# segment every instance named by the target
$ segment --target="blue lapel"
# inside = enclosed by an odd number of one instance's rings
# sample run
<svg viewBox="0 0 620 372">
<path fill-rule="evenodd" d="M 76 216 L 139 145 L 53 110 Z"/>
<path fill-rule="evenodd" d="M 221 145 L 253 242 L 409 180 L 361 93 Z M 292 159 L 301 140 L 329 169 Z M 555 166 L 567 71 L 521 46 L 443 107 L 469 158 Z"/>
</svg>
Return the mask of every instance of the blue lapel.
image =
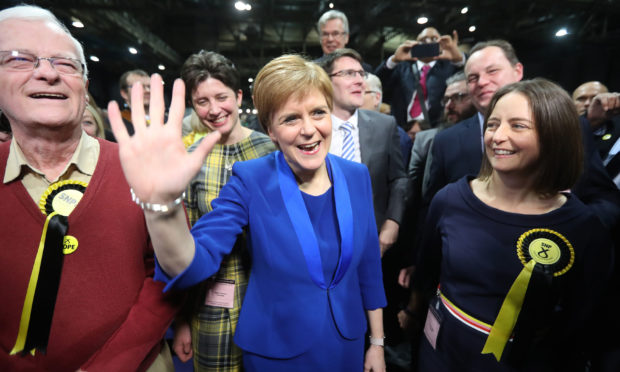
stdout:
<svg viewBox="0 0 620 372">
<path fill-rule="evenodd" d="M 330 161 L 331 155 L 328 155 L 325 161 L 334 189 L 334 194 L 337 217 L 341 239 L 341 252 L 335 276 L 329 287 L 325 284 L 318 242 L 303 199 L 293 173 L 283 155 L 280 150 L 276 154 L 276 166 L 279 180 L 279 184 L 284 204 L 302 250 L 311 278 L 316 285 L 323 289 L 332 289 L 342 280 L 351 262 L 353 253 L 353 220 L 349 190 L 344 176 L 341 170 L 335 162 Z"/>
</svg>

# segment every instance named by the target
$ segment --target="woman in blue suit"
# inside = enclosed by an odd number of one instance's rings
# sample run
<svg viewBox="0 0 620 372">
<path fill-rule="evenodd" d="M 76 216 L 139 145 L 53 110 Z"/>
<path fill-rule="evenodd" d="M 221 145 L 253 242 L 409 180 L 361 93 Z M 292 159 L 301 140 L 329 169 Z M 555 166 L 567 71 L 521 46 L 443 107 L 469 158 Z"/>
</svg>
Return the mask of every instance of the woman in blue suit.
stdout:
<svg viewBox="0 0 620 372">
<path fill-rule="evenodd" d="M 136 134 L 131 138 L 125 131 L 117 107 L 113 102 L 109 107 L 112 126 L 119 143 L 123 167 L 136 201 L 144 210 L 158 262 L 156 278 L 168 283 L 166 289 L 190 287 L 213 275 L 241 232 L 247 231 L 248 248 L 252 259 L 250 278 L 234 341 L 244 352 L 244 364 L 247 371 L 363 371 L 384 371 L 382 308 L 386 303 L 382 284 L 379 249 L 372 204 L 372 193 L 367 167 L 328 154 L 331 137 L 332 86 L 329 78 L 320 67 L 297 56 L 278 57 L 266 65 L 256 77 L 253 95 L 261 123 L 280 151 L 252 161 L 234 163 L 232 177 L 213 203 L 213 211 L 200 219 L 190 232 L 180 202 L 182 192 L 219 136 L 217 130 L 205 138 L 193 153 L 187 154 L 180 138 L 184 94 L 183 83 L 176 80 L 167 125 L 163 125 L 164 111 L 161 78 L 154 74 L 151 83 L 150 126 L 146 127 L 143 111 L 132 112 Z M 230 287 L 224 283 L 215 290 L 224 304 L 231 295 Z M 364 338 L 368 322 L 370 329 L 370 346 L 364 359 Z M 132 89 L 132 100 L 139 101 L 142 96 L 139 89 Z"/>
</svg>

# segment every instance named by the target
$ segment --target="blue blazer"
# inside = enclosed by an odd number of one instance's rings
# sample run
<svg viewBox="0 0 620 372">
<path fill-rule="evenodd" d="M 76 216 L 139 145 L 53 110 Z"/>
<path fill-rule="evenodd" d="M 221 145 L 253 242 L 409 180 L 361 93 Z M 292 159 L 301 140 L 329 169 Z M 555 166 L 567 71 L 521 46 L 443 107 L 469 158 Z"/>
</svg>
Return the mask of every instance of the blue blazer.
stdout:
<svg viewBox="0 0 620 372">
<path fill-rule="evenodd" d="M 283 160 L 281 152 L 277 151 L 262 158 L 235 163 L 232 177 L 222 189 L 218 198 L 212 202 L 213 211 L 203 216 L 191 230 L 197 247 L 194 259 L 184 272 L 171 279 L 157 265 L 155 278 L 168 282 L 167 288 L 185 288 L 195 285 L 216 273 L 222 260 L 231 250 L 239 234 L 246 229 L 249 252 L 252 260 L 249 282 L 234 338 L 237 345 L 243 350 L 272 358 L 289 358 L 300 354 L 311 348 L 322 328 L 323 322 L 333 319 L 342 336 L 349 339 L 356 339 L 364 336 L 367 326 L 365 311 L 386 306 L 382 280 L 379 245 L 372 204 L 372 191 L 368 172 L 365 166 L 331 155 L 327 159 L 338 209 L 340 191 L 347 190 L 350 197 L 343 204 L 350 203 L 352 241 L 348 264 L 344 259 L 335 274 L 337 284 L 328 289 L 320 288 L 313 279 L 306 253 L 296 234 L 299 223 L 297 218 L 291 219 L 281 189 L 278 168 L 284 164 L 295 190 L 299 192 L 289 167 Z M 341 258 L 346 255 L 344 234 L 341 225 Z"/>
</svg>

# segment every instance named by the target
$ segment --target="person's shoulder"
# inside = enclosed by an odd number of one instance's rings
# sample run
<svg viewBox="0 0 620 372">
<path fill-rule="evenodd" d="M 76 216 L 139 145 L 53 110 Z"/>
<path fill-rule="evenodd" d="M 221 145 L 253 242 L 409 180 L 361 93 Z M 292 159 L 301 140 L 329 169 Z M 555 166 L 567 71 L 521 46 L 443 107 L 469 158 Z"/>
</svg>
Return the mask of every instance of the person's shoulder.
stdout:
<svg viewBox="0 0 620 372">
<path fill-rule="evenodd" d="M 373 125 L 376 123 L 381 123 L 380 125 L 392 126 L 396 126 L 396 122 L 394 117 L 390 115 L 384 114 L 376 111 L 363 109 L 359 109 L 359 118 L 362 122 L 365 121 L 371 121 Z"/>
<path fill-rule="evenodd" d="M 479 124 L 477 114 L 469 118 L 463 120 L 455 124 L 450 127 L 440 131 L 437 134 L 435 140 L 440 142 L 447 138 L 451 138 L 460 137 L 464 133 L 469 131 L 473 128 L 478 129 Z"/>
<path fill-rule="evenodd" d="M 236 162 L 233 166 L 233 172 L 240 174 L 253 174 L 258 177 L 260 177 L 260 172 L 267 169 L 275 167 L 275 158 L 276 152 L 273 152 L 262 157 L 248 160 L 244 161 Z"/>
<path fill-rule="evenodd" d="M 417 142 L 418 140 L 423 141 L 432 138 L 437 135 L 438 129 L 439 128 L 432 128 L 430 129 L 424 130 L 417 133 L 415 138 Z"/>
</svg>

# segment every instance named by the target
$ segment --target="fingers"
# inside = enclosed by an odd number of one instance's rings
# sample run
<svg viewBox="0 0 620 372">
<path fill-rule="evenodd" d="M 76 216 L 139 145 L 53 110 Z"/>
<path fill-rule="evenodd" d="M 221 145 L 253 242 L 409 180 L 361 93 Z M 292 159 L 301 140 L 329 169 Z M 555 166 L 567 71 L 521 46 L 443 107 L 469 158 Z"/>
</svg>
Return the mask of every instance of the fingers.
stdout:
<svg viewBox="0 0 620 372">
<path fill-rule="evenodd" d="M 459 39 L 458 34 L 456 30 L 453 30 L 452 37 L 454 41 L 454 42 L 457 46 L 458 44 Z"/>
<path fill-rule="evenodd" d="M 398 279 L 398 283 L 401 287 L 405 288 L 409 288 L 409 274 L 407 268 L 403 268 L 399 273 Z"/>
<path fill-rule="evenodd" d="M 120 144 L 124 143 L 129 137 L 127 130 L 123 122 L 118 104 L 114 101 L 110 101 L 108 105 L 108 116 L 110 123 L 110 125 L 117 142 Z"/>
<path fill-rule="evenodd" d="M 131 90 L 131 113 L 132 123 L 136 134 L 144 132 L 146 125 L 146 116 L 143 103 L 143 88 L 141 83 L 137 82 L 132 85 Z"/>
<path fill-rule="evenodd" d="M 150 96 L 149 113 L 150 125 L 163 125 L 165 112 L 165 106 L 163 88 L 163 81 L 162 77 L 158 74 L 152 74 L 150 82 Z"/>
<path fill-rule="evenodd" d="M 198 170 L 202 165 L 205 159 L 208 154 L 221 138 L 221 135 L 219 131 L 213 131 L 204 137 L 198 147 L 192 152 L 188 154 L 189 158 L 188 159 L 192 166 L 192 172 L 198 172 Z"/>
<path fill-rule="evenodd" d="M 185 85 L 181 79 L 176 79 L 173 84 L 172 99 L 170 109 L 168 115 L 168 120 L 167 125 L 170 125 L 176 129 L 179 133 L 181 132 L 182 122 L 185 112 Z"/>
</svg>

